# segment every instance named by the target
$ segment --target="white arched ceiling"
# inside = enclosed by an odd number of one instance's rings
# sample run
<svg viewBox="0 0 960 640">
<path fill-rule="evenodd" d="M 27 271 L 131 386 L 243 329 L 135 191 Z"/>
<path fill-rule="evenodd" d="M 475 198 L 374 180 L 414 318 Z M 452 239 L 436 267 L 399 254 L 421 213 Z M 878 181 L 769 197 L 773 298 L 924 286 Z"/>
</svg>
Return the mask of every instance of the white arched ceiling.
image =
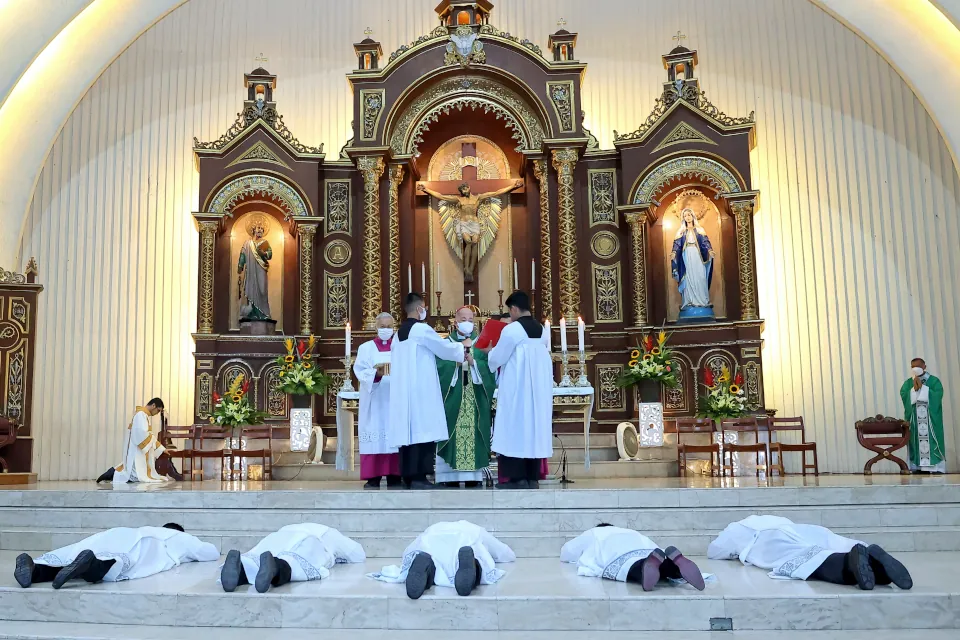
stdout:
<svg viewBox="0 0 960 640">
<path fill-rule="evenodd" d="M 960 0 L 930 0 L 945 16 L 949 18 L 958 29 L 960 29 Z"/>
</svg>

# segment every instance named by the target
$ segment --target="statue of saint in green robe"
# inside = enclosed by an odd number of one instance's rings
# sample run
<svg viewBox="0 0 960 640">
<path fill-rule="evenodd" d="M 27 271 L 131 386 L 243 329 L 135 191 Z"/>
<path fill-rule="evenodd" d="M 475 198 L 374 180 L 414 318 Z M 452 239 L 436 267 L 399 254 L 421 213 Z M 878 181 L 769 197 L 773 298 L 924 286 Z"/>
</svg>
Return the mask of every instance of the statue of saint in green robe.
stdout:
<svg viewBox="0 0 960 640">
<path fill-rule="evenodd" d="M 437 456 L 445 461 L 452 472 L 471 472 L 481 470 L 489 466 L 491 439 L 491 405 L 496 382 L 488 366 L 487 354 L 471 346 L 474 365 L 465 370 L 466 363 L 462 364 L 437 359 L 438 371 L 448 430 L 449 439 L 438 443 Z M 463 342 L 455 329 L 447 339 L 453 342 Z M 442 475 L 439 465 L 437 482 L 447 481 Z M 468 479 L 463 474 L 458 477 L 454 474 L 449 480 Z M 477 339 L 478 333 L 475 329 L 470 337 L 473 342 Z M 479 480 L 483 477 L 478 473 L 472 480 Z"/>
<path fill-rule="evenodd" d="M 904 409 L 904 420 L 910 423 L 911 428 L 909 449 L 911 470 L 945 473 L 945 448 L 942 405 L 943 389 L 941 381 L 925 371 L 919 377 L 907 379 L 902 385 L 900 393 Z M 916 389 L 915 380 L 921 382 L 920 389 Z"/>
</svg>

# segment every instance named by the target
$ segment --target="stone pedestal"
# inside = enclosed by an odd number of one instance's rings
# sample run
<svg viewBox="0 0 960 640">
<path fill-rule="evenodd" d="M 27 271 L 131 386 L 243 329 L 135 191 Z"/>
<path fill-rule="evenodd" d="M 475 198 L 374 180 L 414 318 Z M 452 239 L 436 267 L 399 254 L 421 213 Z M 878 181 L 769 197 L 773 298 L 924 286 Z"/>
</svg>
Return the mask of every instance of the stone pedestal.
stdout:
<svg viewBox="0 0 960 640">
<path fill-rule="evenodd" d="M 247 335 L 275 335 L 277 320 L 248 320 L 242 319 L 240 322 L 240 333 Z"/>
</svg>

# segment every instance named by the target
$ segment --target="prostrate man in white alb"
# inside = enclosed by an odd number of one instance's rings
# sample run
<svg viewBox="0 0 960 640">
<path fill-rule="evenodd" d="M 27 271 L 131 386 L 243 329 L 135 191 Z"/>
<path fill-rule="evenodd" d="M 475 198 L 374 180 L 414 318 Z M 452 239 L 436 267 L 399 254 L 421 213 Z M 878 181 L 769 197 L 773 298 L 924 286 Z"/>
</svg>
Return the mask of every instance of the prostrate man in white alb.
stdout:
<svg viewBox="0 0 960 640">
<path fill-rule="evenodd" d="M 770 578 L 783 579 L 815 580 L 844 585 L 855 585 L 864 590 L 872 590 L 876 584 L 885 585 L 894 584 L 902 589 L 911 589 L 913 582 L 905 566 L 879 547 L 840 536 L 821 526 L 794 523 L 787 518 L 765 515 L 754 515 L 728 525 L 708 547 L 709 559 L 739 559 L 744 565 L 752 565 L 768 570 Z"/>
<path fill-rule="evenodd" d="M 385 582 L 405 583 L 408 597 L 418 599 L 431 586 L 455 587 L 459 595 L 467 597 L 479 584 L 494 584 L 504 575 L 504 571 L 495 567 L 497 563 L 515 562 L 516 556 L 511 549 L 478 525 L 463 520 L 456 522 L 442 522 L 430 526 L 405 550 L 401 566 L 392 565 L 383 568 L 380 573 L 368 574 L 372 578 Z"/>
<path fill-rule="evenodd" d="M 465 357 L 464 348 L 458 343 L 444 340 L 424 322 L 428 314 L 423 300 L 417 293 L 409 293 L 405 302 L 406 319 L 402 322 L 391 347 L 390 426 L 389 446 L 399 447 L 401 476 L 409 489 L 425 489 L 433 486 L 426 477 L 434 471 L 436 442 L 448 439 L 444 408 L 435 358 L 462 363 Z"/>
<path fill-rule="evenodd" d="M 401 484 L 398 449 L 387 444 L 390 420 L 390 377 L 387 373 L 390 361 L 391 346 L 394 339 L 394 317 L 385 311 L 377 316 L 377 337 L 360 345 L 354 368 L 360 387 L 359 396 L 358 429 L 361 479 L 366 480 L 364 489 L 379 489 L 382 477 L 386 475 L 388 488 L 399 488 Z"/>
<path fill-rule="evenodd" d="M 602 523 L 565 544 L 561 551 L 561 562 L 578 564 L 578 575 L 641 584 L 643 591 L 652 591 L 660 580 L 684 581 L 701 591 L 705 588 L 704 577 L 696 564 L 684 556 L 676 547 L 669 546 L 664 551 L 653 541 L 634 530 L 618 528 L 606 523 Z"/>
<path fill-rule="evenodd" d="M 542 338 L 544 329 L 531 315 L 529 298 L 525 292 L 515 291 L 506 300 L 512 321 L 504 328 L 496 345 L 488 354 L 488 366 L 492 372 L 500 371 L 498 382 L 498 401 L 491 449 L 499 455 L 498 467 L 511 481 L 497 486 L 501 488 L 526 489 L 539 487 L 541 459 L 552 457 L 552 411 L 553 375 L 551 357 Z"/>
<path fill-rule="evenodd" d="M 153 398 L 143 407 L 137 407 L 135 414 L 127 428 L 123 446 L 123 459 L 120 464 L 107 470 L 96 480 L 98 484 L 102 481 L 111 481 L 115 485 L 121 485 L 129 482 L 150 483 L 168 482 L 170 478 L 181 482 L 184 478 L 176 469 L 159 438 L 159 432 L 154 431 L 150 418 L 163 413 L 165 403 L 159 398 Z"/>
<path fill-rule="evenodd" d="M 264 538 L 249 552 L 242 554 L 237 550 L 230 551 L 221 570 L 220 583 L 225 592 L 232 592 L 240 585 L 250 584 L 250 577 L 254 577 L 254 584 L 258 593 L 265 593 L 272 587 L 278 587 L 288 583 L 325 579 L 330 575 L 329 569 L 339 563 L 361 563 L 366 559 L 362 546 L 333 528 L 313 523 L 299 523 L 285 526 Z"/>
<path fill-rule="evenodd" d="M 162 527 L 114 528 L 98 533 L 79 542 L 44 554 L 35 560 L 25 553 L 16 559 L 15 578 L 20 586 L 26 588 L 35 583 L 52 582 L 53 589 L 60 589 L 68 580 L 82 579 L 93 584 L 102 581 L 115 582 L 146 577 L 171 569 L 185 562 L 210 562 L 218 560 L 221 555 L 215 546 L 186 533 L 179 524 L 169 523 Z"/>
</svg>

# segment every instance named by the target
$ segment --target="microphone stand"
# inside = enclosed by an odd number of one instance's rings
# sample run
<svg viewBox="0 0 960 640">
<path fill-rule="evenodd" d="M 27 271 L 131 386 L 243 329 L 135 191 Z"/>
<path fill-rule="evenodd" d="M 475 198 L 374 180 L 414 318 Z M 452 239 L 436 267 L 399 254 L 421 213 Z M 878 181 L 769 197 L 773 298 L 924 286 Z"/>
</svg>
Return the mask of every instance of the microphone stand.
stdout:
<svg viewBox="0 0 960 640">
<path fill-rule="evenodd" d="M 561 455 L 560 468 L 561 475 L 559 482 L 563 485 L 576 483 L 567 477 L 567 453 L 564 444 L 558 434 L 554 434 L 554 436 L 560 443 L 562 451 Z"/>
</svg>

